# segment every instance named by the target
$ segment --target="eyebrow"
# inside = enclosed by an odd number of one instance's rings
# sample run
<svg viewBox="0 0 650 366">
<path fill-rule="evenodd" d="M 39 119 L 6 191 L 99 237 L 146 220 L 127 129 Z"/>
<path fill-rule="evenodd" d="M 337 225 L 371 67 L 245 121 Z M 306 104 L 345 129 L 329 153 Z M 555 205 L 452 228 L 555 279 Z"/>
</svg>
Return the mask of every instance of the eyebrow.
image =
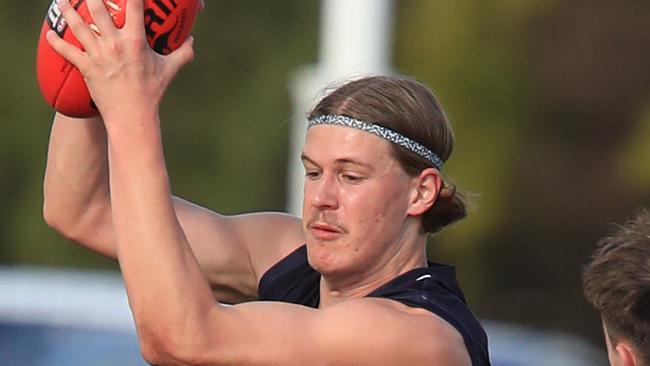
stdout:
<svg viewBox="0 0 650 366">
<path fill-rule="evenodd" d="M 374 170 L 374 166 L 371 165 L 365 162 L 357 160 L 352 158 L 348 158 L 344 157 L 345 158 L 339 158 L 335 160 L 335 163 L 338 164 L 342 165 L 349 164 L 361 166 L 369 169 Z M 318 166 L 319 164 L 309 157 L 303 152 L 301 155 L 301 160 L 304 162 L 308 162 L 314 165 Z"/>
</svg>

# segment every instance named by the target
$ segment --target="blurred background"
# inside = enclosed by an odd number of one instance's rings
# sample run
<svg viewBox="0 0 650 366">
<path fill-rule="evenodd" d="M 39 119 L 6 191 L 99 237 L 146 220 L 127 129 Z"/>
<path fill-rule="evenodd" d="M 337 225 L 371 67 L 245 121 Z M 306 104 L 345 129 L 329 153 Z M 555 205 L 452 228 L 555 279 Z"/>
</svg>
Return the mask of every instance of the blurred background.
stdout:
<svg viewBox="0 0 650 366">
<path fill-rule="evenodd" d="M 494 338 L 515 339 L 542 334 L 545 340 L 572 339 L 583 352 L 605 355 L 598 315 L 581 296 L 580 271 L 597 242 L 641 207 L 650 207 L 650 9 L 648 0 L 609 1 L 605 0 L 492 0 L 406 0 L 390 2 L 386 40 L 390 70 L 415 77 L 431 87 L 440 99 L 454 125 L 457 142 L 455 152 L 445 167 L 445 174 L 464 191 L 474 194 L 474 209 L 465 220 L 431 238 L 428 253 L 432 260 L 456 265 L 461 284 L 476 315 L 494 325 Z M 296 110 L 291 89 L 303 69 L 320 62 L 321 1 L 206 0 L 206 7 L 194 28 L 196 60 L 183 70 L 167 94 L 162 110 L 168 166 L 175 194 L 223 213 L 285 209 L 289 196 L 287 180 L 291 124 L 304 113 Z M 115 264 L 62 239 L 44 224 L 41 214 L 42 199 L 41 188 L 52 111 L 39 94 L 35 72 L 36 43 L 49 0 L 22 2 L 0 1 L 0 40 L 4 46 L 0 74 L 0 113 L 3 121 L 0 136 L 0 265 L 9 271 L 0 281 L 13 281 L 13 287 L 5 283 L 0 298 L 23 296 L 46 307 L 57 296 L 66 297 L 67 292 L 48 293 L 42 289 L 69 278 L 94 278 L 87 273 L 107 274 L 110 283 L 121 289 Z M 38 323 L 35 318 L 16 312 L 25 306 L 0 301 L 0 354 L 29 346 L 17 339 L 16 323 Z M 493 359 L 520 348 L 494 340 Z M 44 275 L 27 284 L 19 282 L 35 270 Z M 519 365 L 514 361 L 495 361 L 495 365 Z M 90 281 L 76 290 L 98 288 Z M 99 316 L 108 316 L 108 310 L 98 310 Z M 35 360 L 16 364 L 37 364 Z"/>
</svg>

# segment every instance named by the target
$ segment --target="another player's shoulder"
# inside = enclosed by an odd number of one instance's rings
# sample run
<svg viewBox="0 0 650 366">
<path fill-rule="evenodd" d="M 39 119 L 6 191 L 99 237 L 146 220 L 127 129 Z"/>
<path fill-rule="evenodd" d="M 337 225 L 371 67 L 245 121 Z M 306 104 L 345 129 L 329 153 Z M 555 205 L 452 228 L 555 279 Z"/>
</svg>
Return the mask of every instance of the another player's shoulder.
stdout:
<svg viewBox="0 0 650 366">
<path fill-rule="evenodd" d="M 471 362 L 463 338 L 455 328 L 441 318 L 426 310 L 407 306 L 396 301 L 379 298 L 360 298 L 346 301 L 322 310 L 321 339 L 327 342 L 341 342 L 348 345 L 349 352 L 368 352 L 363 356 L 368 361 L 376 361 L 380 364 L 407 364 L 411 365 L 430 364 L 434 359 L 437 365 L 470 366 Z M 355 347 L 349 347 L 350 342 L 358 345 Z M 346 359 L 344 354 L 340 354 L 341 360 Z"/>
</svg>

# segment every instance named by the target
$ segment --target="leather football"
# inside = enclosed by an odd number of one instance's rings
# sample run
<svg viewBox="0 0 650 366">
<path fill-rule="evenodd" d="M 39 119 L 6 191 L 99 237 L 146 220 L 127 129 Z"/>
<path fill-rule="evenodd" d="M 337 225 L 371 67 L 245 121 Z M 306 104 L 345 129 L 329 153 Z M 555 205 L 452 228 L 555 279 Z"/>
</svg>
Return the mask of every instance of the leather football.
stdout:
<svg viewBox="0 0 650 366">
<path fill-rule="evenodd" d="M 37 68 L 37 77 L 40 89 L 47 103 L 59 112 L 72 117 L 88 117 L 95 116 L 99 113 L 90 96 L 84 80 L 77 68 L 62 57 L 50 46 L 45 37 L 46 32 L 53 29 L 63 39 L 81 49 L 81 45 L 67 25 L 58 7 L 58 0 L 52 0 L 45 17 L 38 42 L 36 62 Z M 167 54 L 181 46 L 189 34 L 200 8 L 199 0 L 144 0 L 144 18 L 147 41 L 153 50 L 161 54 Z M 121 28 L 125 23 L 126 0 L 104 0 L 105 5 L 117 27 Z M 84 21 L 94 29 L 93 20 L 87 7 L 86 0 L 69 0 Z"/>
</svg>

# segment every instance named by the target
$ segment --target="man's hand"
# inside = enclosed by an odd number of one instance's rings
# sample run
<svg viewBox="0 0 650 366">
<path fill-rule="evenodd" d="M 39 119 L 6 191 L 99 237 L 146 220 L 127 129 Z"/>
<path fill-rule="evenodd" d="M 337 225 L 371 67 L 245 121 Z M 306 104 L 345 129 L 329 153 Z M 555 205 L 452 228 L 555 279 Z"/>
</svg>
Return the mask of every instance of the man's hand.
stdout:
<svg viewBox="0 0 650 366">
<path fill-rule="evenodd" d="M 126 21 L 123 29 L 118 29 L 114 24 L 102 0 L 87 0 L 88 8 L 95 22 L 95 28 L 87 25 L 67 0 L 60 0 L 59 7 L 71 30 L 83 46 L 84 51 L 63 40 L 53 31 L 48 32 L 47 39 L 51 46 L 60 54 L 79 69 L 85 80 L 94 101 L 106 121 L 115 113 L 129 113 L 129 111 L 143 111 L 152 113 L 156 111 L 164 93 L 179 70 L 193 59 L 193 37 L 189 37 L 180 48 L 165 56 L 155 53 L 148 45 L 145 32 L 143 0 L 128 0 L 126 8 Z M 117 118 L 118 122 L 125 119 Z"/>
</svg>

